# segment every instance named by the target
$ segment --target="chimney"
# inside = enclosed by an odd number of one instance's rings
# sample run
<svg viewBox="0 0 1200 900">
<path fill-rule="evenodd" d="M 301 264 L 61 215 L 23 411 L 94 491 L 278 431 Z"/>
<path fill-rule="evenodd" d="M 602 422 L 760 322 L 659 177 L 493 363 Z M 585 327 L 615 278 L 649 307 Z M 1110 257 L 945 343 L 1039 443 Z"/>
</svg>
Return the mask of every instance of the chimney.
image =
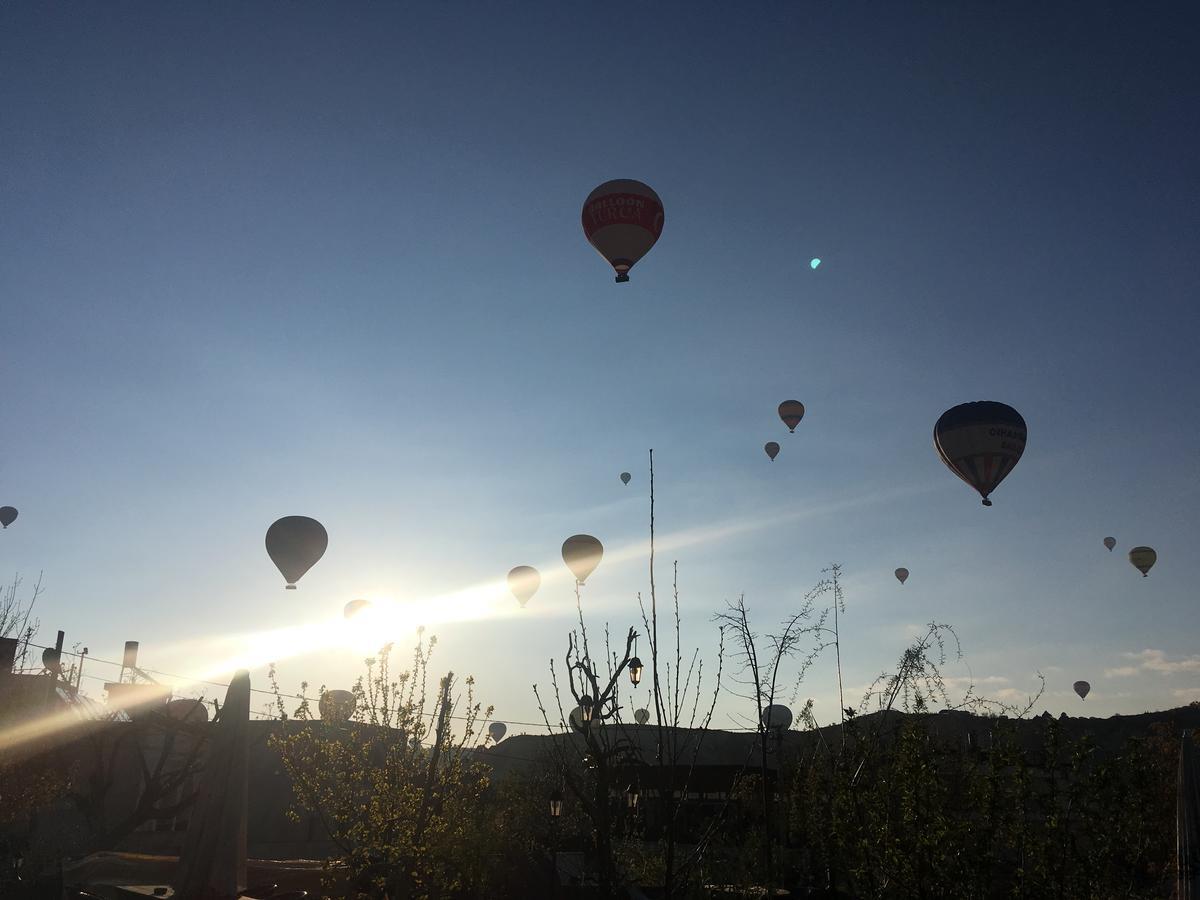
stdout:
<svg viewBox="0 0 1200 900">
<path fill-rule="evenodd" d="M 12 673 L 15 666 L 17 649 L 19 644 L 19 639 L 10 637 L 0 637 L 0 676 L 8 675 Z"/>
</svg>

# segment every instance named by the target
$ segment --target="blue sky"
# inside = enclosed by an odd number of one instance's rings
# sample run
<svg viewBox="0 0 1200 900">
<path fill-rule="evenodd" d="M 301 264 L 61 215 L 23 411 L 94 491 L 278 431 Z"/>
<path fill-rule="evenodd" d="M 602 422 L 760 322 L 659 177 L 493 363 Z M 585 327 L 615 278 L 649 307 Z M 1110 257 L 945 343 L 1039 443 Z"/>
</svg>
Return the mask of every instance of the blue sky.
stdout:
<svg viewBox="0 0 1200 900">
<path fill-rule="evenodd" d="M 140 639 L 147 667 L 208 675 L 231 647 L 279 657 L 283 682 L 348 683 L 364 655 L 340 640 L 339 609 L 356 596 L 391 598 L 397 610 L 449 606 L 464 589 L 494 614 L 437 625 L 440 665 L 473 675 L 502 720 L 536 719 L 530 686 L 564 650 L 574 604 L 567 580 L 549 581 L 523 614 L 493 585 L 518 563 L 561 571 L 557 548 L 570 533 L 592 532 L 614 553 L 589 580 L 585 599 L 596 623 L 633 624 L 646 561 L 614 558 L 646 536 L 646 449 L 655 447 L 659 535 L 722 534 L 678 548 L 685 644 L 713 651 L 712 613 L 742 592 L 763 631 L 787 613 L 831 561 L 843 564 L 849 600 L 842 642 L 848 685 L 860 686 L 895 661 L 915 626 L 933 619 L 956 624 L 974 674 L 993 695 L 1016 696 L 1048 676 L 1043 708 L 1101 715 L 1172 706 L 1200 696 L 1197 623 L 1200 367 L 1195 349 L 1200 181 L 1197 164 L 1200 15 L 1191 4 L 1004 4 L 522 5 L 521 12 L 486 4 L 97 4 L 50 7 L 29 3 L 0 7 L 0 318 L 4 337 L 0 500 L 22 511 L 0 542 L 0 572 L 45 573 L 44 639 L 60 626 L 97 656 L 117 659 L 124 639 Z M 978 398 L 1011 403 L 1029 423 L 1027 454 L 987 508 L 936 459 L 930 429 L 944 408 Z M 652 184 L 667 209 L 663 238 L 620 287 L 580 233 L 579 206 L 600 181 L 629 177 Z M 294 592 L 286 592 L 261 543 L 271 520 L 311 514 L 330 530 L 330 551 Z M 835 715 L 831 659 L 821 661 L 805 689 L 825 719 Z M 1143 580 L 1123 556 L 1136 543 L 1157 548 L 1159 565 Z M 776 420 L 775 405 L 793 397 L 809 408 L 794 436 Z M 277 630 L 306 624 L 330 637 L 302 646 Z M 1094 684 L 1085 707 L 1070 692 L 1076 677 Z M 761 451 L 768 439 L 784 445 L 774 464 Z M 412 616 L 387 633 L 406 644 Z M 903 589 L 891 577 L 900 564 L 913 572 Z"/>
</svg>

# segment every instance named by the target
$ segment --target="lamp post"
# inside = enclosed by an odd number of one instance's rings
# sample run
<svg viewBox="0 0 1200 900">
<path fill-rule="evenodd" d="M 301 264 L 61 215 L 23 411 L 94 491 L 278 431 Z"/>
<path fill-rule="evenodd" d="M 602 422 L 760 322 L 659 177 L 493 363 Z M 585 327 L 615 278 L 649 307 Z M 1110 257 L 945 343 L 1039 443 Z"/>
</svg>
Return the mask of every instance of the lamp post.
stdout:
<svg viewBox="0 0 1200 900">
<path fill-rule="evenodd" d="M 639 685 L 643 672 L 644 666 L 640 658 L 634 656 L 629 661 L 628 665 L 630 680 L 635 688 Z"/>
<path fill-rule="evenodd" d="M 549 803 L 549 812 L 552 822 L 552 847 L 551 860 L 552 896 L 557 898 L 558 892 L 558 845 L 559 831 L 557 825 L 562 813 L 563 797 L 561 791 L 556 790 L 550 794 Z"/>
</svg>

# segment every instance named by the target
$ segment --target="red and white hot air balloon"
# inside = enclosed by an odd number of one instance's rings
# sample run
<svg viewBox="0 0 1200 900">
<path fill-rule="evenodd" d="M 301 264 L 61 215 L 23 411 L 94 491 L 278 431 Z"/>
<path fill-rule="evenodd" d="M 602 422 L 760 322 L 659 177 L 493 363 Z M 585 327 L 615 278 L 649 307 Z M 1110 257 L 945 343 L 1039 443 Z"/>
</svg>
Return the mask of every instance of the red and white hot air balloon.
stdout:
<svg viewBox="0 0 1200 900">
<path fill-rule="evenodd" d="M 1027 432 L 1025 421 L 1016 410 L 1005 404 L 992 401 L 979 401 L 961 404 L 943 413 L 934 427 L 934 446 L 946 466 L 981 495 L 983 506 L 992 506 L 989 495 L 1012 470 L 1020 459 L 1026 446 Z"/>
<path fill-rule="evenodd" d="M 660 198 L 647 184 L 631 179 L 618 179 L 603 183 L 592 191 L 585 201 L 582 211 L 582 225 L 587 240 L 606 259 L 616 272 L 616 283 L 629 281 L 628 272 L 655 244 L 662 232 L 664 221 L 664 209 Z"/>
</svg>

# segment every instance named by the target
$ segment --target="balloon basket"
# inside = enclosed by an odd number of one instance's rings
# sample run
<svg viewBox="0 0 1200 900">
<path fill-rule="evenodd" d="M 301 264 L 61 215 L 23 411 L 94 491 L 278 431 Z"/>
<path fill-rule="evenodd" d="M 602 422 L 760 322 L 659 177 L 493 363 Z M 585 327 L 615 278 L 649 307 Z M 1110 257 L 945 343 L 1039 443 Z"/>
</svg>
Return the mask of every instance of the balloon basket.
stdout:
<svg viewBox="0 0 1200 900">
<path fill-rule="evenodd" d="M 285 587 L 286 590 L 296 590 L 297 588 L 295 584 L 287 584 Z"/>
<path fill-rule="evenodd" d="M 982 500 L 982 505 L 986 507 L 990 507 L 993 505 L 991 501 L 986 498 Z"/>
<path fill-rule="evenodd" d="M 615 279 L 615 283 L 624 283 L 630 281 L 628 274 L 618 274 Z"/>
</svg>

